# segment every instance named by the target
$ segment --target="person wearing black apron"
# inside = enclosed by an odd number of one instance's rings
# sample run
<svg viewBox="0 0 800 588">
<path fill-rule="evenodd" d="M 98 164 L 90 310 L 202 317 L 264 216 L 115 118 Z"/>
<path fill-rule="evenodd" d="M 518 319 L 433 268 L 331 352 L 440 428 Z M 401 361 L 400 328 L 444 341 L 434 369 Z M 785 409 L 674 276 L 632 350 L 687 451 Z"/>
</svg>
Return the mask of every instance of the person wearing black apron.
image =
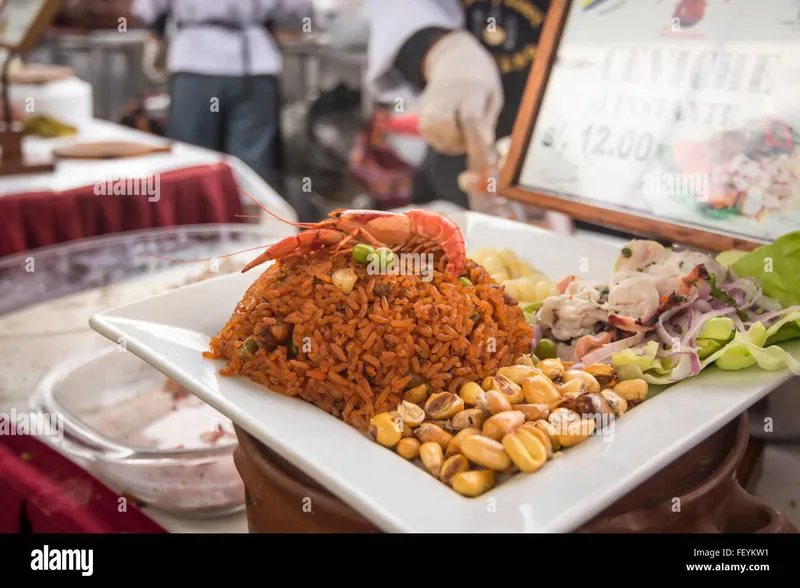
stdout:
<svg viewBox="0 0 800 588">
<path fill-rule="evenodd" d="M 273 182 L 276 157 L 275 148 L 280 112 L 279 77 L 282 65 L 280 51 L 268 28 L 270 22 L 293 20 L 295 24 L 312 13 L 312 0 L 156 0 L 134 0 L 134 15 L 152 31 L 154 39 L 163 40 L 167 25 L 172 22 L 176 31 L 170 38 L 168 60 L 170 104 L 166 133 L 170 139 L 208 148 L 237 157 L 268 182 Z"/>
<path fill-rule="evenodd" d="M 458 175 L 466 169 L 466 150 L 465 129 L 481 139 L 486 146 L 493 146 L 496 140 L 510 135 L 522 97 L 550 0 L 366 0 L 370 22 L 369 67 L 366 80 L 378 100 L 393 105 L 406 98 L 419 99 L 420 132 L 430 147 L 416 172 L 412 196 L 414 204 L 443 199 L 468 208 L 467 195 L 458 187 Z"/>
</svg>

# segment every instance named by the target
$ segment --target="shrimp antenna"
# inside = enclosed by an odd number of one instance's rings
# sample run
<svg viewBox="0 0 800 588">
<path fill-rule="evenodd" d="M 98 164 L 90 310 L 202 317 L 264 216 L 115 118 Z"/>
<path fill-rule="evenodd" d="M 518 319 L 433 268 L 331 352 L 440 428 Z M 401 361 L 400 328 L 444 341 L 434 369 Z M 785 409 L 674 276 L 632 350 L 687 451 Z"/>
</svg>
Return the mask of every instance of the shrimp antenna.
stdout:
<svg viewBox="0 0 800 588">
<path fill-rule="evenodd" d="M 246 190 L 241 189 L 242 193 L 246 196 L 252 201 L 261 209 L 269 214 L 279 221 L 289 225 L 294 226 L 300 228 L 309 228 L 318 224 L 319 223 L 312 223 L 292 222 L 284 219 L 280 217 L 268 209 L 245 191 Z"/>
<path fill-rule="evenodd" d="M 193 263 L 208 262 L 241 254 L 247 252 L 254 251 L 262 249 L 267 246 L 258 246 L 232 253 L 216 256 L 212 258 L 189 260 L 182 260 L 165 257 L 150 253 L 141 253 L 142 256 L 156 258 L 174 263 Z"/>
</svg>

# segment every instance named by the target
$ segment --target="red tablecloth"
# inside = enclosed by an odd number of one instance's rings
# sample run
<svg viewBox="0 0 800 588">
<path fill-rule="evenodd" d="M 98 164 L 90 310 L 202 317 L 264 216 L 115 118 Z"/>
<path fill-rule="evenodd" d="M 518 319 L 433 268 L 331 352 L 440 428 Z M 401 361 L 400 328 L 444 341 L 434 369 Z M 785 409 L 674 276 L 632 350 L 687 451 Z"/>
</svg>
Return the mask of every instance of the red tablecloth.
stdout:
<svg viewBox="0 0 800 588">
<path fill-rule="evenodd" d="M 238 216 L 243 210 L 238 184 L 231 168 L 225 162 L 165 172 L 158 175 L 158 198 L 144 194 L 105 194 L 92 185 L 61 192 L 36 192 L 0 197 L 0 257 L 48 245 L 89 237 L 139 229 L 194 224 L 243 222 Z"/>
<path fill-rule="evenodd" d="M 125 509 L 120 509 L 120 496 L 75 464 L 34 437 L 26 434 L 15 434 L 15 423 L 5 423 L 0 416 L 0 489 L 0 533 L 166 533 L 165 529 L 144 514 L 132 501 L 128 500 Z"/>
</svg>

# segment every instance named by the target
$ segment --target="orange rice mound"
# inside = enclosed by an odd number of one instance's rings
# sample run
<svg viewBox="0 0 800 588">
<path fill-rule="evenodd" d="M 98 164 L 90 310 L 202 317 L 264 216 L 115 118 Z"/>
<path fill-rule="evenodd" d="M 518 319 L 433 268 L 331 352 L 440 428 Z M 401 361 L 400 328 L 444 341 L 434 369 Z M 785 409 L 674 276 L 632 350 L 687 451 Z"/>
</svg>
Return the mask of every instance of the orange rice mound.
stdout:
<svg viewBox="0 0 800 588">
<path fill-rule="evenodd" d="M 370 275 L 364 265 L 357 264 L 349 254 L 332 255 L 327 248 L 314 253 L 270 266 L 248 289 L 225 326 L 211 341 L 206 357 L 227 359 L 227 365 L 220 374 L 245 376 L 271 390 L 308 401 L 363 432 L 373 415 L 396 409 L 406 390 L 425 383 L 432 393 L 444 391 L 457 392 L 462 384 L 493 375 L 498 368 L 509 365 L 522 353 L 528 353 L 533 332 L 516 302 L 508 297 L 485 270 L 468 259 L 463 273 L 474 285 L 463 286 L 457 278 L 435 270 L 431 281 L 430 275 Z M 339 268 L 351 268 L 359 277 L 352 292 L 346 295 L 332 284 L 331 274 Z"/>
</svg>

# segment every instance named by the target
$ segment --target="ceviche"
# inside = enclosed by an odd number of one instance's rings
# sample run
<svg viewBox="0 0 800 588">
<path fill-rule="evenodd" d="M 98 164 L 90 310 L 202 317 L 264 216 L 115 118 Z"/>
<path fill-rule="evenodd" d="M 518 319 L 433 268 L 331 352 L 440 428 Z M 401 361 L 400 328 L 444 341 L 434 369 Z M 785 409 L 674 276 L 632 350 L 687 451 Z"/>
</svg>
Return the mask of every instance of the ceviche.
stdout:
<svg viewBox="0 0 800 588">
<path fill-rule="evenodd" d="M 698 251 L 676 251 L 651 240 L 632 240 L 622 247 L 611 276 L 604 283 L 590 283 L 571 274 L 557 284 L 558 293 L 525 308 L 527 320 L 535 327 L 533 344 L 539 357 L 546 355 L 548 349 L 563 360 L 576 361 L 579 367 L 602 363 L 610 364 L 623 379 L 643 379 L 652 384 L 663 385 L 677 382 L 697 374 L 711 364 L 726 370 L 738 370 L 754 365 L 767 370 L 789 369 L 800 376 L 800 361 L 778 344 L 800 336 L 800 234 L 799 230 L 751 252 L 730 251 L 715 257 Z"/>
</svg>

